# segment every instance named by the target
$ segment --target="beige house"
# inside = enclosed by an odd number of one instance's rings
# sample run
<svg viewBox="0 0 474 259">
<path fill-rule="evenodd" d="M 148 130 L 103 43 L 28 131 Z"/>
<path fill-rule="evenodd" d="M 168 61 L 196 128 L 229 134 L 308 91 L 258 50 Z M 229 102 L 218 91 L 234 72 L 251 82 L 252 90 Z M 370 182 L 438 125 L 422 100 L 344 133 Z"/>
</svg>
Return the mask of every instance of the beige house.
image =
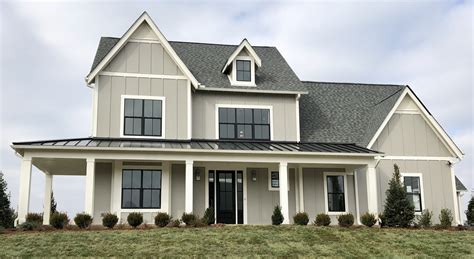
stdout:
<svg viewBox="0 0 474 259">
<path fill-rule="evenodd" d="M 364 212 L 379 213 L 383 210 L 386 190 L 396 162 L 400 166 L 405 187 L 417 213 L 429 208 L 437 215 L 445 207 L 455 214 L 456 224 L 460 222 L 454 167 L 464 155 L 408 86 L 300 81 L 276 47 L 253 46 L 245 39 L 238 45 L 230 45 L 168 41 L 145 12 L 120 38 L 101 38 L 91 70 L 85 79 L 93 97 L 93 129 L 90 137 L 13 143 L 12 148 L 22 156 L 18 222 L 23 222 L 28 214 L 32 165 L 45 173 L 44 223 L 49 224 L 50 197 L 53 175 L 82 175 L 86 176 L 85 211 L 94 216 L 94 223 L 100 224 L 102 212 L 114 212 L 124 222 L 129 212 L 143 212 L 145 222 L 152 222 L 157 212 L 166 212 L 178 219 L 184 211 L 202 215 L 207 207 L 215 208 L 216 222 L 231 224 L 270 224 L 273 207 L 280 204 L 287 225 L 291 223 L 294 213 L 305 211 L 313 219 L 317 213 L 328 213 L 335 224 L 337 215 L 350 212 L 357 218 Z"/>
</svg>

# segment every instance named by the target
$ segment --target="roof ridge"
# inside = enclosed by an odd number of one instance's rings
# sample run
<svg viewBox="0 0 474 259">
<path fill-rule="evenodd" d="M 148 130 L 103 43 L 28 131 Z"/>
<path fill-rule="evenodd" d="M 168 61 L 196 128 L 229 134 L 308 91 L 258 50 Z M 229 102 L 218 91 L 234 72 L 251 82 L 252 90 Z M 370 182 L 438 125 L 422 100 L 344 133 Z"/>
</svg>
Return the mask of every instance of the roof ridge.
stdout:
<svg viewBox="0 0 474 259">
<path fill-rule="evenodd" d="M 384 86 L 400 86 L 405 87 L 409 85 L 397 84 L 378 83 L 364 83 L 346 82 L 339 82 L 321 81 L 317 81 L 301 80 L 302 83 L 311 83 L 330 84 L 335 84 L 354 85 L 365 85 Z"/>
<path fill-rule="evenodd" d="M 211 45 L 228 46 L 237 47 L 241 44 L 236 44 L 218 43 L 201 42 L 185 41 L 181 41 L 169 40 L 170 44 L 171 42 L 176 43 L 183 43 L 196 44 L 207 45 Z M 252 47 L 257 48 L 277 48 L 274 46 L 256 46 L 252 45 Z"/>
</svg>

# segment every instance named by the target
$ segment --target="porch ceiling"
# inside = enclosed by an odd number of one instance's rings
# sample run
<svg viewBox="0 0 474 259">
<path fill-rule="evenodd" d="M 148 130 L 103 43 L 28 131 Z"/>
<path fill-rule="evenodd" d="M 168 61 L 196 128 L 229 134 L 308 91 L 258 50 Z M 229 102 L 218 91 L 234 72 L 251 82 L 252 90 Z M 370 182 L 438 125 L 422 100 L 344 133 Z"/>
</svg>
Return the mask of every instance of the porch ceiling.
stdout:
<svg viewBox="0 0 474 259">
<path fill-rule="evenodd" d="M 55 158 L 35 158 L 31 161 L 33 165 L 42 171 L 54 175 L 86 175 L 86 159 L 77 159 Z"/>
</svg>

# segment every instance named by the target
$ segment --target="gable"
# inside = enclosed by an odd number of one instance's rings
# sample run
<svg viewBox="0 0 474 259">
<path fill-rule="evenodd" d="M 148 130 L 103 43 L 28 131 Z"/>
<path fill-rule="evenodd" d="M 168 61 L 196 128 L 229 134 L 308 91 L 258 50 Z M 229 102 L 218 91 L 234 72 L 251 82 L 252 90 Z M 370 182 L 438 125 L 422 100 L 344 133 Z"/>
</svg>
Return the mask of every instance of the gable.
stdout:
<svg viewBox="0 0 474 259">
<path fill-rule="evenodd" d="M 154 33 L 152 29 L 146 22 L 142 23 L 130 37 L 130 39 L 147 40 L 155 41 L 159 41 L 159 39 L 156 34 L 157 33 Z"/>
</svg>

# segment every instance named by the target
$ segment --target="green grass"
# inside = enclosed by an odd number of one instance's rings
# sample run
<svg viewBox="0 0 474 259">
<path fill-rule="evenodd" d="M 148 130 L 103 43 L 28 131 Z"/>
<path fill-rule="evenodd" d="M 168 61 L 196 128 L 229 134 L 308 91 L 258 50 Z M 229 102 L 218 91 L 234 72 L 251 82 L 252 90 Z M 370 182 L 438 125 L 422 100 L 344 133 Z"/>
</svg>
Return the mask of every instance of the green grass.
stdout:
<svg viewBox="0 0 474 259">
<path fill-rule="evenodd" d="M 224 227 L 196 228 L 167 228 L 143 230 L 83 231 L 23 232 L 0 235 L 0 256 L 163 256 L 199 256 L 216 257 L 225 256 L 240 257 L 271 256 L 294 257 L 298 256 L 357 257 L 397 257 L 401 256 L 432 257 L 474 257 L 474 231 L 450 231 L 359 228 L 346 229 L 335 227 L 293 226 L 226 226 Z"/>
</svg>

